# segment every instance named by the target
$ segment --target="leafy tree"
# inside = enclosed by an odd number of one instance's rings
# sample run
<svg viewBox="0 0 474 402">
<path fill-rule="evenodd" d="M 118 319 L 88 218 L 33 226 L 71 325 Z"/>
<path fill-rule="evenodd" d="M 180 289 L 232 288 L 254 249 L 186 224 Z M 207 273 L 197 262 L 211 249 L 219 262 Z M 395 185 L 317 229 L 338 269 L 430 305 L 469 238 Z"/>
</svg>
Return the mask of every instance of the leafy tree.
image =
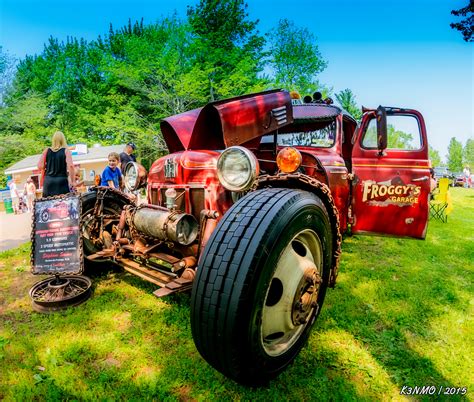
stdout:
<svg viewBox="0 0 474 402">
<path fill-rule="evenodd" d="M 39 56 L 25 58 L 20 64 L 12 90 L 7 100 L 8 107 L 0 116 L 0 127 L 5 128 L 4 135 L 18 133 L 36 133 L 38 140 L 45 132 L 49 138 L 49 125 L 62 129 L 70 142 L 78 142 L 111 144 L 136 137 L 137 139 L 159 135 L 158 121 L 165 116 L 200 106 L 206 102 L 199 76 L 199 70 L 193 64 L 189 42 L 190 38 L 189 27 L 174 18 L 163 19 L 155 24 L 144 26 L 142 22 L 130 23 L 117 31 L 111 27 L 108 35 L 93 42 L 69 38 L 64 44 L 51 37 Z M 22 108 L 26 111 L 27 104 L 32 112 L 29 119 L 27 113 L 20 113 L 27 118 L 22 119 L 13 112 Z M 42 130 L 38 127 L 31 120 L 38 115 L 43 115 Z"/>
<path fill-rule="evenodd" d="M 356 120 L 360 120 L 362 116 L 361 108 L 357 105 L 356 101 L 356 97 L 350 89 L 345 89 L 334 95 L 342 107 L 353 116 Z"/>
<path fill-rule="evenodd" d="M 263 48 L 265 40 L 256 29 L 258 22 L 249 20 L 247 11 L 247 4 L 242 0 L 200 0 L 196 6 L 189 6 L 187 12 L 188 20 L 195 39 L 191 45 L 195 59 L 195 66 L 200 68 L 199 78 L 206 77 L 205 86 L 208 100 L 212 101 L 224 98 L 262 90 L 268 82 L 258 75 L 263 69 Z"/>
<path fill-rule="evenodd" d="M 8 54 L 9 53 L 4 52 L 2 47 L 0 44 L 0 107 L 4 105 L 3 100 L 8 89 L 13 79 L 14 73 L 15 59 Z"/>
<path fill-rule="evenodd" d="M 37 154 L 50 140 L 51 133 L 58 128 L 64 131 L 70 143 L 76 142 L 114 144 L 132 140 L 138 145 L 138 155 L 146 166 L 166 150 L 159 128 L 159 122 L 164 117 L 202 106 L 209 101 L 263 90 L 269 86 L 269 80 L 263 74 L 265 59 L 264 47 L 265 39 L 257 31 L 258 21 L 249 20 L 245 0 L 200 0 L 198 4 L 188 8 L 188 22 L 180 20 L 174 15 L 151 24 L 130 21 L 118 30 L 110 26 L 107 34 L 92 42 L 69 37 L 64 43 L 50 36 L 41 54 L 26 57 L 19 62 L 11 85 L 0 108 L 0 141 L 12 135 L 16 141 L 26 140 L 25 152 L 13 152 L 11 162 L 21 159 L 25 153 Z M 326 65 L 320 60 L 319 64 L 312 64 L 311 76 L 304 83 L 317 84 L 313 76 Z M 320 58 L 314 43 L 314 38 L 310 35 L 309 49 Z M 4 71 L 6 56 L 0 52 L 0 68 Z M 315 62 L 314 57 L 309 57 L 310 62 Z M 303 29 L 303 36 L 310 34 Z"/>
<path fill-rule="evenodd" d="M 451 28 L 455 29 L 461 32 L 463 36 L 463 39 L 467 42 L 474 42 L 474 1 L 470 0 L 468 4 L 464 7 L 460 9 L 451 11 L 451 14 L 458 17 L 461 16 L 466 18 L 456 23 L 450 23 Z"/>
<path fill-rule="evenodd" d="M 463 150 L 463 162 L 464 164 L 469 166 L 472 172 L 474 169 L 474 140 L 473 138 L 469 138 L 466 143 Z"/>
<path fill-rule="evenodd" d="M 387 147 L 393 149 L 413 149 L 413 135 L 409 133 L 406 133 L 400 130 L 396 130 L 393 126 L 389 124 L 387 129 L 388 139 L 387 143 L 388 143 Z"/>
<path fill-rule="evenodd" d="M 281 19 L 276 28 L 272 29 L 268 35 L 270 52 L 269 64 L 272 69 L 272 77 L 274 82 L 279 86 L 288 90 L 295 90 L 303 94 L 311 94 L 321 86 L 316 78 L 317 74 L 323 71 L 327 65 L 321 55 L 314 36 L 307 28 L 299 28 L 292 22 L 287 19 Z"/>
<path fill-rule="evenodd" d="M 430 146 L 429 147 L 429 157 L 431 161 L 432 166 L 435 167 L 441 166 L 441 158 L 438 151 Z"/>
<path fill-rule="evenodd" d="M 448 167 L 452 172 L 459 172 L 463 170 L 462 162 L 463 150 L 461 142 L 457 141 L 455 137 L 452 137 L 449 144 L 448 149 L 448 154 L 446 155 L 447 159 Z"/>
<path fill-rule="evenodd" d="M 36 92 L 32 91 L 16 101 L 13 105 L 0 108 L 0 141 L 3 136 L 12 135 L 20 135 L 25 138 L 31 139 L 41 144 L 45 144 L 50 138 L 53 129 L 50 118 L 50 110 L 48 106 L 47 101 L 44 96 Z M 35 149 L 31 149 L 31 154 L 37 153 Z"/>
<path fill-rule="evenodd" d="M 5 187 L 7 182 L 6 177 L 4 174 L 5 169 L 12 165 L 14 163 L 32 154 L 39 153 L 42 147 L 39 143 L 32 139 L 26 138 L 19 135 L 11 135 L 3 138 L 0 142 L 0 187 Z"/>
<path fill-rule="evenodd" d="M 396 130 L 394 126 L 388 123 L 387 128 L 387 148 L 390 149 L 407 149 L 405 150 L 413 149 L 413 135 L 409 133 L 406 133 L 400 130 Z M 363 140 L 363 146 L 370 148 L 377 148 L 377 130 L 375 120 L 371 120 L 371 123 L 370 123 Z"/>
</svg>

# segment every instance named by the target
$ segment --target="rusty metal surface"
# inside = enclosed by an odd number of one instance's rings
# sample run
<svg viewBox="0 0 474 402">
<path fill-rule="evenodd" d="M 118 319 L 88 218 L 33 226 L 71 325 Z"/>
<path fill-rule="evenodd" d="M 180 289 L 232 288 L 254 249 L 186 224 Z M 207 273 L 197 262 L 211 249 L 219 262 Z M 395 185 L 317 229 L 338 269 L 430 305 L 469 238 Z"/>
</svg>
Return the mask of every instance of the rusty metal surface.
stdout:
<svg viewBox="0 0 474 402">
<path fill-rule="evenodd" d="M 177 152 L 188 149 L 189 144 L 196 121 L 202 108 L 198 108 L 187 112 L 168 117 L 161 122 L 160 127 L 165 141 L 171 153 Z"/>
<path fill-rule="evenodd" d="M 185 245 L 191 244 L 196 238 L 198 234 L 198 224 L 194 216 L 176 211 L 165 211 L 145 206 L 141 206 L 134 212 L 133 223 L 138 231 L 152 237 L 165 241 L 170 240 Z"/>
<path fill-rule="evenodd" d="M 253 191 L 266 186 L 272 186 L 279 182 L 283 182 L 292 183 L 294 188 L 302 188 L 301 184 L 305 185 L 320 196 L 329 214 L 333 237 L 333 248 L 331 270 L 329 281 L 329 286 L 334 288 L 337 279 L 339 263 L 341 253 L 342 237 L 340 226 L 339 213 L 333 198 L 329 187 L 325 184 L 309 176 L 299 173 L 288 174 L 280 173 L 276 175 L 263 175 L 257 178 L 252 188 Z"/>
<path fill-rule="evenodd" d="M 187 268 L 181 277 L 174 280 L 168 283 L 160 289 L 159 289 L 152 293 L 157 297 L 163 297 L 173 293 L 182 292 L 186 291 L 191 290 L 195 275 L 195 269 Z"/>
<path fill-rule="evenodd" d="M 196 235 L 198 225 L 193 216 L 180 213 L 179 211 L 170 211 L 163 207 L 143 204 L 139 206 L 132 204 L 126 205 L 119 215 L 103 215 L 103 209 L 107 207 L 105 196 L 108 189 L 99 189 L 94 207 L 94 212 L 99 226 L 93 230 L 95 243 L 102 248 L 94 254 L 85 257 L 91 260 L 109 258 L 129 272 L 164 289 L 167 294 L 189 290 L 192 285 L 196 263 L 196 257 L 190 254 L 188 249 L 171 242 L 176 238 L 173 234 L 182 214 L 193 220 L 196 226 Z M 105 230 L 104 228 L 104 222 L 112 223 L 112 228 Z M 197 250 L 197 244 L 196 248 L 190 247 L 195 255 Z"/>
<path fill-rule="evenodd" d="M 131 196 L 129 194 L 125 193 L 121 190 L 109 187 L 99 186 L 94 186 L 90 187 L 89 192 L 97 191 L 95 192 L 103 192 L 105 197 L 105 193 L 109 193 L 113 194 L 118 197 L 125 199 L 128 203 L 136 205 L 135 204 L 135 199 Z M 80 195 L 83 196 L 87 193 L 84 193 Z"/>
<path fill-rule="evenodd" d="M 117 261 L 125 270 L 129 272 L 161 287 L 167 286 L 165 285 L 175 279 L 174 276 L 168 275 L 164 273 L 145 266 L 130 259 L 126 258 L 123 258 Z"/>
<path fill-rule="evenodd" d="M 289 93 L 285 91 L 273 90 L 210 103 L 203 108 L 190 111 L 164 119 L 160 125 L 164 138 L 171 153 L 189 149 L 200 149 L 215 150 L 234 145 L 239 145 L 252 139 L 270 132 L 293 121 L 293 111 Z"/>
<path fill-rule="evenodd" d="M 269 91 L 265 93 L 250 95 L 206 105 L 201 112 L 197 120 L 189 146 L 190 149 L 222 149 L 230 146 L 242 144 L 293 122 L 293 110 L 289 93 L 284 91 Z M 210 132 L 219 134 L 219 141 L 208 138 Z"/>
<path fill-rule="evenodd" d="M 66 275 L 59 277 L 51 277 L 36 283 L 30 290 L 29 295 L 32 301 L 32 306 L 35 311 L 43 313 L 48 313 L 63 310 L 69 307 L 76 306 L 84 302 L 90 297 L 91 293 L 92 282 L 88 277 L 79 275 L 79 276 Z"/>
</svg>

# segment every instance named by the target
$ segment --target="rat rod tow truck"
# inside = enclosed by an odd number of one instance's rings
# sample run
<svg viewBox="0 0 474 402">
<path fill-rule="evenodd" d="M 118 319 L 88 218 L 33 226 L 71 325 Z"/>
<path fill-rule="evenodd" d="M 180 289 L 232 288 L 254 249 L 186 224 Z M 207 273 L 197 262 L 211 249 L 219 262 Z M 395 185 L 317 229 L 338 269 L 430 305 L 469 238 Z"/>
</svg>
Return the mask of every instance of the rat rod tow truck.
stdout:
<svg viewBox="0 0 474 402">
<path fill-rule="evenodd" d="M 427 230 L 429 182 L 428 144 L 423 116 L 415 110 L 380 106 L 376 109 L 365 109 L 360 125 L 340 107 L 320 101 L 299 105 L 286 91 L 274 90 L 211 103 L 204 107 L 167 118 L 161 124 L 161 131 L 171 153 L 154 162 L 146 179 L 146 171 L 137 163 L 128 163 L 125 174 L 126 187 L 132 190 L 147 185 L 148 204 L 137 205 L 122 192 L 98 187 L 82 196 L 82 236 L 86 262 L 112 260 L 128 271 L 160 286 L 155 293 L 158 297 L 191 289 L 191 322 L 193 338 L 200 353 L 214 368 L 238 382 L 257 385 L 275 377 L 291 363 L 304 344 L 321 309 L 327 288 L 335 285 L 343 232 L 372 233 L 424 239 Z M 402 130 L 410 141 L 396 141 Z"/>
</svg>

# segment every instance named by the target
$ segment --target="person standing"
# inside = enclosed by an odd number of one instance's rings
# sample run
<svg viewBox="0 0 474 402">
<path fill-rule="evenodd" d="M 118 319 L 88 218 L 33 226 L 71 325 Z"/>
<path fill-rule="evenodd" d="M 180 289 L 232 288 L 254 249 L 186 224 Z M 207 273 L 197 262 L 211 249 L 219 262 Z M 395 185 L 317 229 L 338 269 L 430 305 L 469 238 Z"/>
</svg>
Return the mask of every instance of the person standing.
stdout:
<svg viewBox="0 0 474 402">
<path fill-rule="evenodd" d="M 136 147 L 134 143 L 132 142 L 128 142 L 130 143 L 127 143 L 124 150 L 120 155 L 120 166 L 122 173 L 125 173 L 125 168 L 128 162 L 136 162 L 136 158 L 134 154 L 132 153 L 135 151 Z"/>
<path fill-rule="evenodd" d="M 67 143 L 64 134 L 60 131 L 56 131 L 52 137 L 52 146 L 45 149 L 38 163 L 38 169 L 42 172 L 43 184 L 43 197 L 48 197 L 56 195 L 67 194 L 70 190 L 70 186 L 74 188 L 76 184 L 75 179 L 75 170 L 73 164 L 71 152 L 67 148 Z"/>
<path fill-rule="evenodd" d="M 115 152 L 111 152 L 108 156 L 108 165 L 102 173 L 101 177 L 101 181 L 100 186 L 107 186 L 113 188 L 120 189 L 120 183 L 122 179 L 122 174 L 120 168 L 118 167 L 119 161 L 119 155 Z"/>
<path fill-rule="evenodd" d="M 430 193 L 434 193 L 433 192 L 437 187 L 438 184 L 436 178 L 435 179 L 434 169 L 430 169 Z"/>
<path fill-rule="evenodd" d="M 27 199 L 27 204 L 28 212 L 32 212 L 33 210 L 33 201 L 35 200 L 36 196 L 36 187 L 31 177 L 28 177 L 27 181 L 25 185 L 25 192 Z"/>
<path fill-rule="evenodd" d="M 12 207 L 14 211 L 15 215 L 16 214 L 20 213 L 19 204 L 19 195 L 18 190 L 16 184 L 12 179 L 8 184 L 8 186 L 10 190 L 10 195 L 12 202 Z"/>
<path fill-rule="evenodd" d="M 470 188 L 470 178 L 471 174 L 469 166 L 465 166 L 463 170 L 464 180 L 464 186 L 462 187 L 469 188 Z"/>
</svg>

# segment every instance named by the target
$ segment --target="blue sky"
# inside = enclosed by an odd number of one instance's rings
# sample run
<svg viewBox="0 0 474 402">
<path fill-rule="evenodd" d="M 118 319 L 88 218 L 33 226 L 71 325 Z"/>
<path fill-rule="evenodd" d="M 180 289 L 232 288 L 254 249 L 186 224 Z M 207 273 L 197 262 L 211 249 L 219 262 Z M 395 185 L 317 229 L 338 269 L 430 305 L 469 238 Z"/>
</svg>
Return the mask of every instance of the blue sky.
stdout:
<svg viewBox="0 0 474 402">
<path fill-rule="evenodd" d="M 448 24 L 457 19 L 449 12 L 467 5 L 467 0 L 402 0 L 382 2 L 378 0 L 314 0 L 282 1 L 248 0 L 249 18 L 259 20 L 259 30 L 263 34 L 276 25 L 280 18 L 288 18 L 301 27 L 306 27 L 317 37 L 320 50 L 329 67 L 317 78 L 336 92 L 346 88 L 352 89 L 360 105 L 375 107 L 379 105 L 412 107 L 419 110 L 425 115 L 430 143 L 444 157 L 451 137 L 455 137 L 464 144 L 468 138 L 474 138 L 474 43 L 464 43 L 459 32 L 451 29 Z M 6 51 L 18 58 L 41 52 L 49 36 L 65 39 L 68 35 L 92 40 L 107 32 L 111 21 L 116 28 L 126 24 L 129 18 L 152 22 L 175 11 L 181 17 L 185 17 L 187 4 L 195 4 L 197 0 L 81 0 L 0 0 L 0 43 Z"/>
</svg>

